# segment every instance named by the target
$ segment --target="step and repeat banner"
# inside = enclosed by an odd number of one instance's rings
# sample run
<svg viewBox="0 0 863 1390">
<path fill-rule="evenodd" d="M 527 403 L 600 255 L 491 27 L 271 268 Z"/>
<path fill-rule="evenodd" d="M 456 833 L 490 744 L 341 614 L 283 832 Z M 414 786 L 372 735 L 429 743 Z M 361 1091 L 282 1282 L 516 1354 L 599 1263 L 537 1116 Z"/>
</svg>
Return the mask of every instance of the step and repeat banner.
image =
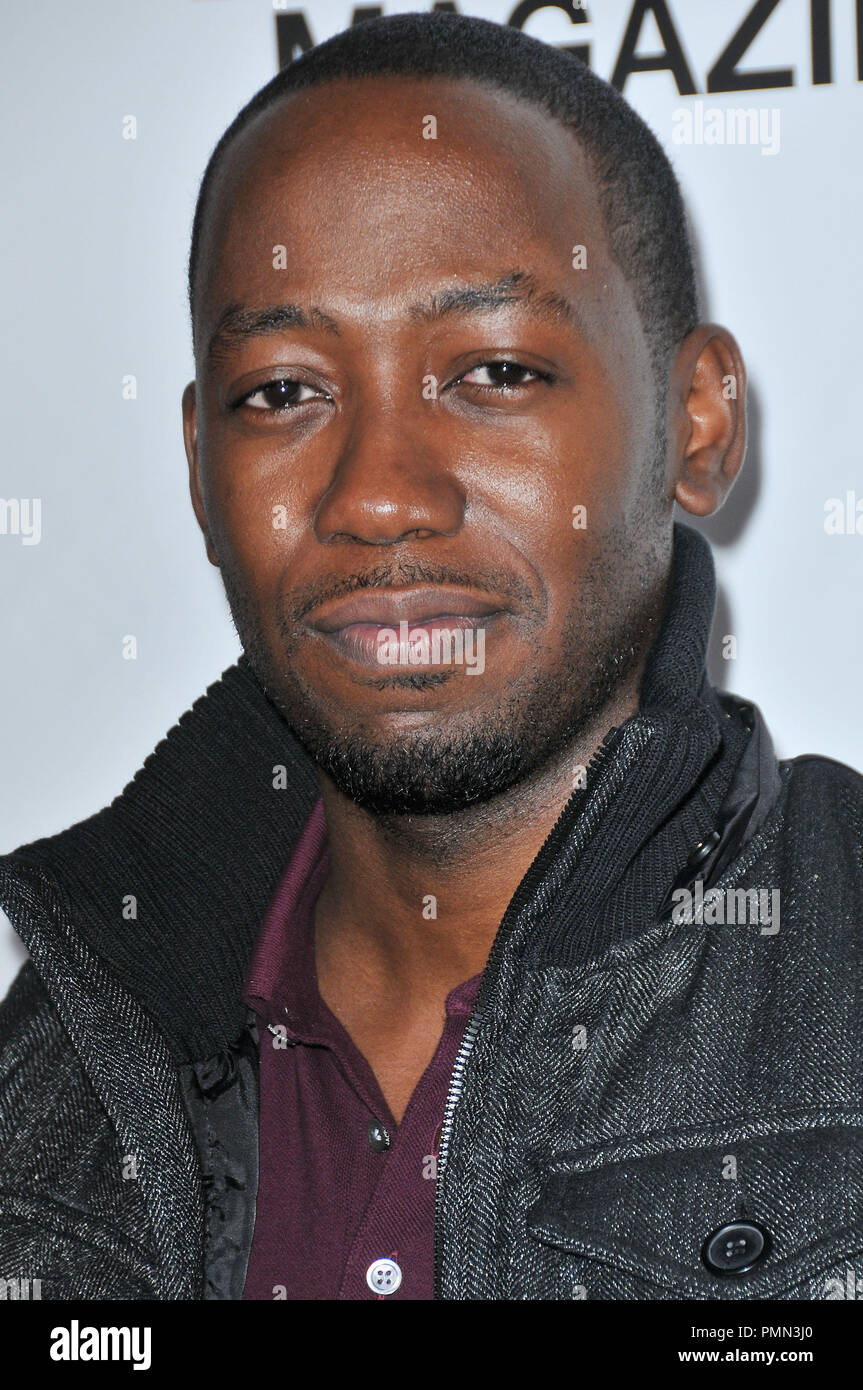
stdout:
<svg viewBox="0 0 863 1390">
<path fill-rule="evenodd" d="M 179 397 L 194 373 L 185 296 L 186 261 L 195 196 L 208 156 L 224 129 L 253 93 L 296 54 L 366 17 L 424 6 L 267 3 L 250 0 L 46 0 L 4 8 L 2 17 L 4 221 L 3 457 L 0 508 L 2 802 L 0 852 L 61 829 L 108 804 L 175 720 L 240 652 L 217 572 L 207 562 L 188 496 Z M 863 0 L 590 0 L 553 4 L 507 2 L 442 6 L 512 26 L 578 53 L 637 108 L 666 148 L 682 184 L 698 254 L 705 317 L 728 325 L 740 342 L 749 371 L 749 447 L 745 467 L 723 511 L 698 525 L 713 543 L 720 590 L 710 661 L 712 681 L 760 704 L 782 757 L 817 751 L 863 769 L 863 512 L 860 225 L 863 220 Z M 8 928 L 0 932 L 0 996 L 23 954 Z"/>
</svg>

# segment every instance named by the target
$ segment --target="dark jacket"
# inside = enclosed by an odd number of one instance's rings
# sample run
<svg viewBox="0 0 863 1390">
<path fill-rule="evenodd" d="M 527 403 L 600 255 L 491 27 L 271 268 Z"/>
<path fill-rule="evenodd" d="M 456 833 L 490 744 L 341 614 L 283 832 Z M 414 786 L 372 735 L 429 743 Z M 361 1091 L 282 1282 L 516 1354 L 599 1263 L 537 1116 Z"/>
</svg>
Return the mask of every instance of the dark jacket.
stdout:
<svg viewBox="0 0 863 1390">
<path fill-rule="evenodd" d="M 716 592 L 712 556 L 702 536 L 677 524 L 668 607 L 644 674 L 638 713 L 609 734 L 516 892 L 498 931 L 450 1087 L 438 1165 L 435 1249 L 438 1297 L 454 1299 L 718 1299 L 838 1297 L 863 1270 L 863 855 L 863 778 L 845 765 L 811 755 L 778 764 L 758 708 L 709 686 L 704 663 Z M 0 1009 L 0 1278 L 41 1279 L 43 1298 L 239 1299 L 253 1227 L 257 1171 L 257 1039 L 241 989 L 263 912 L 317 794 L 314 772 L 242 658 L 186 712 L 111 806 L 76 826 L 0 858 L 0 902 L 31 954 Z M 704 888 L 780 891 L 779 929 L 745 911 L 734 924 L 681 919 L 680 893 L 700 877 Z M 722 1269 L 722 1260 L 750 1264 L 746 1274 Z"/>
</svg>

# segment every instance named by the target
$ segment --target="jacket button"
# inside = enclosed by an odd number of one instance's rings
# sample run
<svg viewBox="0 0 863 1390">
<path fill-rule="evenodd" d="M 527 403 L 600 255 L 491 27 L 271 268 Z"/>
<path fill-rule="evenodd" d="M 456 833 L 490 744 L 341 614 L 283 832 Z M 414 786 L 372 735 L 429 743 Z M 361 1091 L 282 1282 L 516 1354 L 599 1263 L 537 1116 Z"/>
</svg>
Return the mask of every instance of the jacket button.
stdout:
<svg viewBox="0 0 863 1390">
<path fill-rule="evenodd" d="M 718 843 L 721 837 L 719 831 L 714 830 L 696 845 L 688 857 L 687 866 L 690 870 L 698 867 L 709 855 Z"/>
<path fill-rule="evenodd" d="M 764 1229 L 750 1222 L 735 1222 L 721 1226 L 707 1238 L 702 1251 L 702 1257 L 708 1269 L 719 1275 L 742 1274 L 749 1272 L 765 1258 L 769 1251 L 769 1236 Z"/>
</svg>

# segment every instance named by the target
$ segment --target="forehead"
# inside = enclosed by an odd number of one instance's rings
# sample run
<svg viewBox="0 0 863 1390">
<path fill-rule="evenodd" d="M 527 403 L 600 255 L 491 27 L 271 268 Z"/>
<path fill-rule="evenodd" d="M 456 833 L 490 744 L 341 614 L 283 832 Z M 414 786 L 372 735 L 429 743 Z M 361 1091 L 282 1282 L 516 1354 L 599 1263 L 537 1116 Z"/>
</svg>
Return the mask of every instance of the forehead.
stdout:
<svg viewBox="0 0 863 1390">
<path fill-rule="evenodd" d="M 609 252 L 595 182 L 585 153 L 574 134 L 535 105 L 470 79 L 385 77 L 330 81 L 292 94 L 256 118 L 230 146 L 211 191 L 200 246 L 197 287 L 198 338 L 204 344 L 227 304 L 272 304 L 275 292 L 291 298 L 306 294 L 339 310 L 353 305 L 375 306 L 380 314 L 396 313 L 424 287 L 435 293 L 449 282 L 492 278 L 516 264 L 606 318 L 616 299 L 626 300 L 629 292 Z M 575 246 L 587 247 L 587 266 L 572 267 Z M 280 270 L 273 269 L 277 247 L 285 247 Z"/>
</svg>

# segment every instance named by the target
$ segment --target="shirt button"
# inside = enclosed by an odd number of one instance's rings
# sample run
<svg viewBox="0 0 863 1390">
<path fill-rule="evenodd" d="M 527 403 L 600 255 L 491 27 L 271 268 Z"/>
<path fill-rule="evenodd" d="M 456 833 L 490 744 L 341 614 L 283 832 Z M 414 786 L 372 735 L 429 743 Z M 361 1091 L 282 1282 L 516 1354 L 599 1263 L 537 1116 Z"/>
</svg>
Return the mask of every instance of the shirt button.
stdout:
<svg viewBox="0 0 863 1390">
<path fill-rule="evenodd" d="M 369 1144 L 374 1151 L 379 1153 L 388 1149 L 391 1144 L 389 1133 L 383 1124 L 373 1118 L 367 1123 L 367 1136 Z"/>
<path fill-rule="evenodd" d="M 706 1241 L 702 1253 L 705 1264 L 713 1272 L 721 1275 L 746 1273 L 766 1257 L 769 1250 L 769 1238 L 763 1229 L 751 1222 L 734 1222 L 718 1228 Z"/>
<path fill-rule="evenodd" d="M 366 1281 L 370 1289 L 375 1293 L 381 1295 L 388 1295 L 394 1293 L 402 1283 L 402 1272 L 398 1264 L 392 1258 L 380 1258 L 372 1263 L 368 1268 L 366 1274 Z"/>
</svg>

